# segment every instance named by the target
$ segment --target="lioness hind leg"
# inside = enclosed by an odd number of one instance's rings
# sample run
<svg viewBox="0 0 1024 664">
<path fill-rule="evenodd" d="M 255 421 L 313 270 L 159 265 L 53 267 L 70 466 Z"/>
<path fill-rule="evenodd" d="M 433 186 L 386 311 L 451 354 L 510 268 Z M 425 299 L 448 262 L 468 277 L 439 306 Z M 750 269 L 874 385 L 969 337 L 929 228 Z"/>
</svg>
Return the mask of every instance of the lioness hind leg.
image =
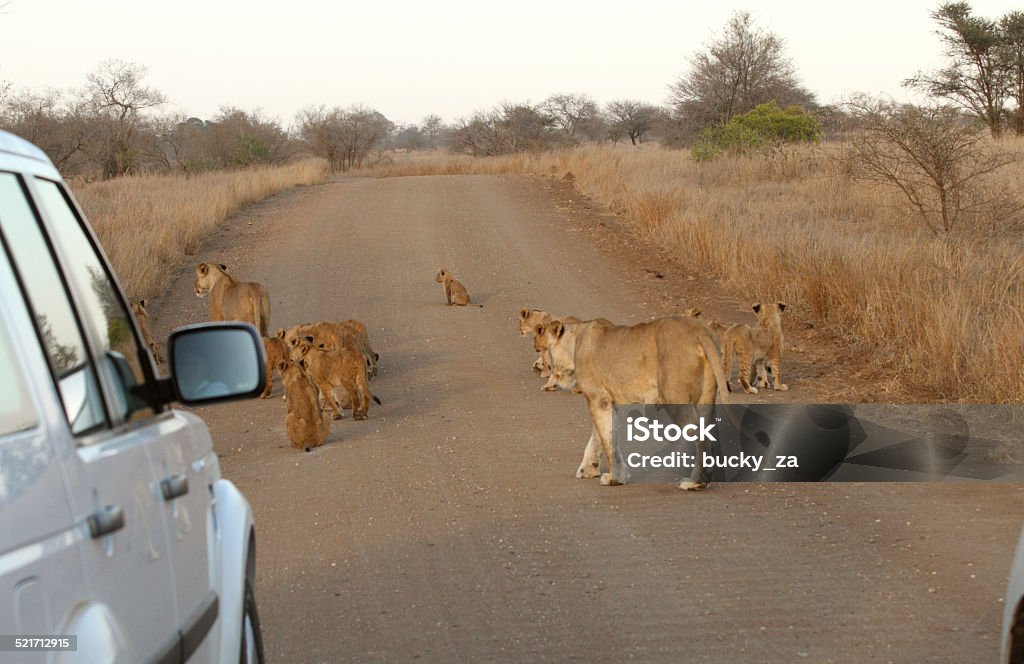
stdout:
<svg viewBox="0 0 1024 664">
<path fill-rule="evenodd" d="M 678 488 L 685 491 L 699 491 L 707 488 L 711 480 L 711 470 L 703 465 L 706 454 L 715 454 L 710 442 L 698 439 L 695 443 L 695 463 L 690 478 L 679 483 Z M 693 406 L 693 416 L 695 420 L 702 418 L 706 421 L 713 421 L 715 414 L 715 393 L 702 395 L 699 403 Z"/>
<path fill-rule="evenodd" d="M 581 479 L 597 478 L 599 474 L 600 452 L 600 444 L 596 430 L 597 429 L 593 429 L 584 451 L 583 458 L 576 472 L 576 478 Z"/>
</svg>

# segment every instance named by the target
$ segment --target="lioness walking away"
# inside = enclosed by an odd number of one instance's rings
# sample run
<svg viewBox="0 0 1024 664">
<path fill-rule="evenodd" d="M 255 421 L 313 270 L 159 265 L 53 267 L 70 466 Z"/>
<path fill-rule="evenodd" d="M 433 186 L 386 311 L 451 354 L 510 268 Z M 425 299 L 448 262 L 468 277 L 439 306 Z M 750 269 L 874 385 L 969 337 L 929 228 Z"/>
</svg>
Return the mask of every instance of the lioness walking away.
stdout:
<svg viewBox="0 0 1024 664">
<path fill-rule="evenodd" d="M 199 298 L 209 294 L 209 316 L 211 321 L 240 321 L 252 323 L 260 332 L 263 337 L 267 337 L 270 314 L 270 303 L 266 288 L 261 284 L 254 282 L 241 282 L 227 273 L 225 264 L 199 263 L 196 268 L 196 276 L 194 284 L 195 293 Z"/>
<path fill-rule="evenodd" d="M 435 282 L 444 284 L 443 285 L 447 305 L 465 306 L 471 304 L 469 295 L 465 288 L 459 281 L 455 279 L 447 269 L 441 268 L 435 278 Z M 483 306 L 478 304 L 476 306 Z"/>
</svg>

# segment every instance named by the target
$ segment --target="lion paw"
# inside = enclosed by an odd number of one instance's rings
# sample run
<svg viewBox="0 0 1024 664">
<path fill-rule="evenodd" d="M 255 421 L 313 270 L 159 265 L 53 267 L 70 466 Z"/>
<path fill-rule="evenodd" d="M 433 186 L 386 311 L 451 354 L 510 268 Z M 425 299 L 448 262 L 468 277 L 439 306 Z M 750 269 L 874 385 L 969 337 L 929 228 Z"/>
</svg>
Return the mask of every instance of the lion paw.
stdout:
<svg viewBox="0 0 1024 664">
<path fill-rule="evenodd" d="M 581 479 L 589 479 L 599 477 L 598 464 L 589 464 L 585 463 L 580 465 L 580 466 L 576 472 L 576 478 Z"/>
<path fill-rule="evenodd" d="M 600 478 L 601 485 L 606 486 L 616 486 L 622 484 L 616 479 L 614 479 L 611 473 L 603 473 Z"/>
<path fill-rule="evenodd" d="M 706 489 L 708 485 L 704 482 L 682 481 L 678 486 L 679 489 L 685 491 L 698 491 Z"/>
<path fill-rule="evenodd" d="M 776 390 L 781 391 L 788 391 L 789 387 L 785 384 L 780 384 L 775 387 Z"/>
<path fill-rule="evenodd" d="M 757 394 L 758 392 L 758 388 L 754 386 L 744 386 L 744 391 L 749 394 Z"/>
</svg>

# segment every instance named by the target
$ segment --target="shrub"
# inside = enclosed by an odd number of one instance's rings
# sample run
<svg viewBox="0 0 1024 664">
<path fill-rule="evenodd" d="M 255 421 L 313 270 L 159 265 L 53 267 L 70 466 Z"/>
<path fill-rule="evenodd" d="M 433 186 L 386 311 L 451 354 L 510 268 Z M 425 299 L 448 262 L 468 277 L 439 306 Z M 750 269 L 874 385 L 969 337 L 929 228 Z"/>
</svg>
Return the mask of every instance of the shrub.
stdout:
<svg viewBox="0 0 1024 664">
<path fill-rule="evenodd" d="M 817 119 L 811 114 L 795 106 L 782 110 L 775 101 L 758 106 L 746 113 L 732 118 L 729 122 L 705 130 L 691 151 L 692 157 L 699 162 L 709 162 L 724 153 L 734 155 L 758 154 L 767 155 L 782 148 L 785 144 L 816 143 L 820 141 L 821 131 Z"/>
</svg>

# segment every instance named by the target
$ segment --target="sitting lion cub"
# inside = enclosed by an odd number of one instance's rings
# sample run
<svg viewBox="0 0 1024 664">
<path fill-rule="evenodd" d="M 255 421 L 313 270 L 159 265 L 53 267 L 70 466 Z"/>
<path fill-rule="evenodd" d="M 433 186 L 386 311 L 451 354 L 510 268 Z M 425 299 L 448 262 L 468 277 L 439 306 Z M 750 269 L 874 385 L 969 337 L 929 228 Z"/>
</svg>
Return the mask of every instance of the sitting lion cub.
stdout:
<svg viewBox="0 0 1024 664">
<path fill-rule="evenodd" d="M 316 389 L 308 377 L 295 362 L 282 358 L 275 367 L 280 371 L 284 383 L 287 400 L 286 431 L 293 447 L 304 448 L 307 452 L 313 447 L 318 447 L 324 443 L 329 433 L 330 417 L 320 405 Z"/>
<path fill-rule="evenodd" d="M 459 281 L 455 279 L 447 269 L 441 268 L 435 278 L 435 282 L 443 284 L 447 305 L 465 306 L 471 304 L 469 295 L 465 288 Z"/>
<path fill-rule="evenodd" d="M 740 383 L 746 393 L 758 393 L 758 387 L 769 388 L 767 373 L 773 373 L 775 390 L 788 391 L 788 386 L 782 383 L 781 356 L 783 337 L 780 315 L 786 306 L 782 301 L 768 306 L 755 303 L 752 307 L 757 319 L 756 325 L 752 327 L 746 324 L 736 324 L 729 327 L 722 336 L 724 369 L 727 380 L 731 377 L 731 372 L 734 355 L 738 356 L 739 376 Z M 757 386 L 752 385 L 750 381 L 755 381 L 755 375 Z"/>
</svg>

